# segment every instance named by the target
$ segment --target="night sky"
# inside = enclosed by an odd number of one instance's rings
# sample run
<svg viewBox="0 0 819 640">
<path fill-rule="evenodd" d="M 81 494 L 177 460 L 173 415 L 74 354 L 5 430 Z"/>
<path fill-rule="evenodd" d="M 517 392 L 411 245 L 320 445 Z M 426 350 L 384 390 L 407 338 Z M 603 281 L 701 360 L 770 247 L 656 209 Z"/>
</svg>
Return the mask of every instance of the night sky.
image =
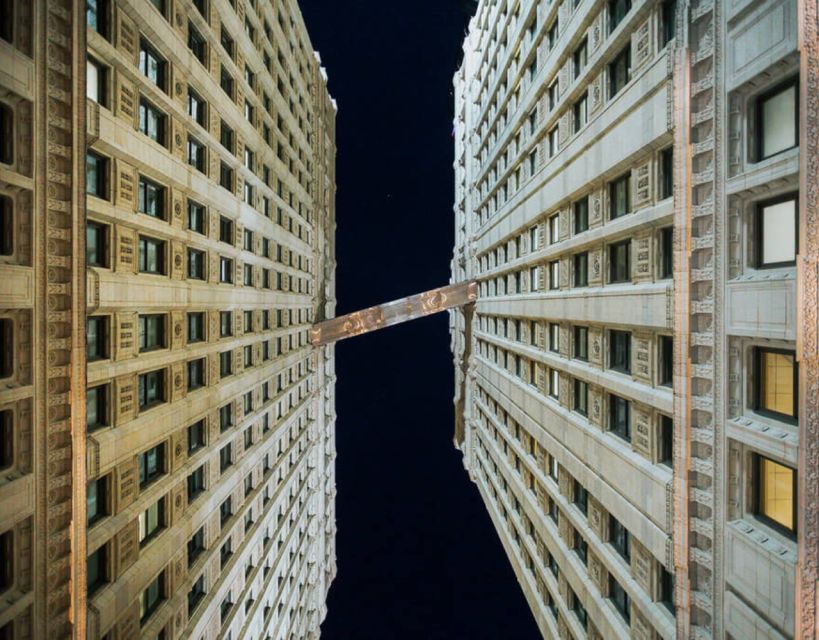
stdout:
<svg viewBox="0 0 819 640">
<path fill-rule="evenodd" d="M 453 443 L 453 366 L 445 313 L 340 343 L 337 348 L 337 459 L 338 575 L 330 591 L 323 639 L 520 639 L 539 638 L 539 633 L 475 485 L 470 482 Z M 464 0 L 299 0 L 314 48 L 321 53 L 339 109 L 337 133 L 338 314 L 342 314 L 447 284 L 453 240 L 453 199 L 452 80 L 469 16 Z"/>
</svg>

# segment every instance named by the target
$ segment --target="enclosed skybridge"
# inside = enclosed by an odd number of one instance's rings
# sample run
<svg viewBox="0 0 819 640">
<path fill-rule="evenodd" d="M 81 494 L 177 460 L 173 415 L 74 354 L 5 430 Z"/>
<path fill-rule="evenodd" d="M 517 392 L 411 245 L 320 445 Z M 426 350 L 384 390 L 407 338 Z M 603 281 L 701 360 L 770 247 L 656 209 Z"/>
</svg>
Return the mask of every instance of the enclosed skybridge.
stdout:
<svg viewBox="0 0 819 640">
<path fill-rule="evenodd" d="M 315 324 L 311 330 L 311 343 L 316 346 L 321 346 L 395 325 L 455 308 L 472 304 L 478 299 L 478 287 L 475 281 L 442 287 L 331 319 Z"/>
</svg>

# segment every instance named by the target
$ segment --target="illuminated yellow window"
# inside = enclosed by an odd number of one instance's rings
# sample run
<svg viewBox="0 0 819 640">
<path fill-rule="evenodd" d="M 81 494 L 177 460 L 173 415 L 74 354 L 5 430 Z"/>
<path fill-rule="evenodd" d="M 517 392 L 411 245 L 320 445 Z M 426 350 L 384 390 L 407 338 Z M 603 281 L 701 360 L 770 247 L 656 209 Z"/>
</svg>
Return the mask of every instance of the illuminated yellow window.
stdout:
<svg viewBox="0 0 819 640">
<path fill-rule="evenodd" d="M 758 455 L 757 460 L 758 503 L 757 508 L 757 513 L 791 532 L 795 532 L 796 526 L 795 516 L 796 494 L 796 475 L 794 470 L 764 457 Z"/>
<path fill-rule="evenodd" d="M 792 418 L 796 418 L 796 366 L 794 353 L 757 349 L 758 390 L 757 397 L 757 408 L 761 410 Z"/>
</svg>

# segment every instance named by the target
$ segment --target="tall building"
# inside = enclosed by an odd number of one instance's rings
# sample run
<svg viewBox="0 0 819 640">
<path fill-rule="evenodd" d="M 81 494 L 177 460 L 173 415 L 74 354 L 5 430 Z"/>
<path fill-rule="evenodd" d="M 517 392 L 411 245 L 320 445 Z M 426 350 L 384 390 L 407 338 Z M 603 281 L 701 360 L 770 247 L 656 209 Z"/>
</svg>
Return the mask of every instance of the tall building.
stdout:
<svg viewBox="0 0 819 640">
<path fill-rule="evenodd" d="M 478 304 L 450 314 L 456 370 L 456 444 L 489 512 L 541 631 L 546 638 L 815 638 L 819 475 L 819 394 L 817 382 L 817 260 L 819 248 L 817 134 L 819 62 L 816 3 L 793 0 L 688 1 L 628 0 L 481 0 L 465 39 L 463 64 L 455 76 L 456 238 L 452 281 L 478 280 Z"/>
<path fill-rule="evenodd" d="M 310 324 L 334 314 L 335 106 L 327 91 L 327 79 L 294 0 L 5 0 L 0 3 L 0 449 L 0 637 L 7 640 L 54 638 L 126 639 L 315 638 L 325 613 L 326 592 L 335 574 L 334 348 L 309 346 Z"/>
</svg>

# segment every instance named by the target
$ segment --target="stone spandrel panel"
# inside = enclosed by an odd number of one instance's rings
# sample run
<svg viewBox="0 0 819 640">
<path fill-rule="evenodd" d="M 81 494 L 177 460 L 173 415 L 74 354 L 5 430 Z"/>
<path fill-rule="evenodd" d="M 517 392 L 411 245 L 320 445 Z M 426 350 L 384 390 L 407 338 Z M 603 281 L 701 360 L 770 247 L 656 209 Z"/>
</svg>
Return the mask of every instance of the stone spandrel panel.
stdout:
<svg viewBox="0 0 819 640">
<path fill-rule="evenodd" d="M 138 316 L 136 312 L 119 312 L 114 315 L 114 329 L 113 356 L 114 360 L 124 360 L 136 357 L 138 350 Z"/>
<path fill-rule="evenodd" d="M 653 237 L 651 231 L 644 231 L 636 234 L 633 243 L 634 267 L 632 277 L 633 282 L 650 282 L 653 278 L 652 268 L 653 264 Z"/>
<path fill-rule="evenodd" d="M 601 388 L 595 385 L 589 385 L 588 390 L 589 412 L 589 419 L 592 424 L 602 429 L 603 423 L 603 392 Z"/>
<path fill-rule="evenodd" d="M 604 74 L 601 72 L 594 77 L 589 84 L 589 106 L 588 111 L 590 116 L 596 113 L 603 103 L 603 78 Z"/>
<path fill-rule="evenodd" d="M 117 25 L 115 46 L 123 56 L 135 66 L 138 64 L 139 33 L 132 19 L 123 11 L 116 11 L 116 21 Z"/>
<path fill-rule="evenodd" d="M 187 275 L 186 270 L 186 248 L 184 243 L 179 241 L 173 241 L 171 244 L 171 265 L 170 274 L 172 279 L 177 280 L 185 280 Z"/>
<path fill-rule="evenodd" d="M 138 267 L 137 262 L 138 253 L 137 234 L 136 230 L 120 225 L 114 225 L 114 235 L 115 240 L 113 265 L 116 272 L 121 273 L 135 273 Z"/>
<path fill-rule="evenodd" d="M 632 603 L 631 610 L 631 640 L 658 640 L 659 636 L 650 623 L 641 612 L 639 608 Z"/>
<path fill-rule="evenodd" d="M 138 531 L 138 520 L 134 519 L 119 531 L 113 538 L 113 573 L 116 579 L 123 575 L 134 563 L 137 560 L 139 552 Z"/>
<path fill-rule="evenodd" d="M 594 189 L 589 195 L 589 228 L 596 228 L 602 225 L 604 221 L 603 208 L 603 203 L 604 201 L 602 189 Z"/>
<path fill-rule="evenodd" d="M 116 623 L 116 640 L 138 640 L 140 637 L 140 616 L 139 601 L 137 598 L 133 603 L 122 615 Z"/>
<path fill-rule="evenodd" d="M 588 282 L 589 286 L 599 286 L 603 284 L 603 249 L 599 246 L 598 248 L 590 249 L 588 253 L 588 258 L 589 262 L 588 269 Z"/>
<path fill-rule="evenodd" d="M 632 449 L 650 461 L 653 460 L 654 434 L 652 415 L 651 409 L 644 405 L 635 402 L 632 403 L 633 409 L 631 418 L 632 422 Z"/>
<path fill-rule="evenodd" d="M 170 398 L 170 402 L 175 402 L 184 398 L 187 394 L 187 374 L 185 362 L 177 362 L 170 366 L 170 385 L 171 389 Z"/>
<path fill-rule="evenodd" d="M 115 92 L 114 109 L 115 115 L 126 122 L 131 126 L 135 126 L 137 113 L 137 92 L 134 83 L 121 73 L 115 73 Z"/>
<path fill-rule="evenodd" d="M 635 211 L 650 205 L 652 201 L 653 185 L 652 164 L 651 160 L 647 160 L 632 170 L 631 174 L 632 210 Z"/>
<path fill-rule="evenodd" d="M 137 377 L 134 373 L 116 378 L 114 382 L 114 396 L 115 400 L 114 405 L 113 418 L 114 426 L 120 426 L 134 419 L 137 413 Z"/>
<path fill-rule="evenodd" d="M 132 212 L 136 212 L 137 204 L 137 191 L 136 172 L 134 167 L 128 163 L 118 158 L 114 160 L 114 205 Z"/>
<path fill-rule="evenodd" d="M 631 45 L 632 75 L 653 57 L 653 51 L 654 43 L 657 39 L 653 34 L 653 27 L 654 21 L 653 16 L 649 16 L 632 34 Z"/>
<path fill-rule="evenodd" d="M 631 368 L 633 378 L 650 385 L 652 380 L 653 361 L 652 354 L 652 334 L 635 332 L 632 335 L 632 355 Z"/>
<path fill-rule="evenodd" d="M 650 553 L 637 539 L 632 537 L 631 540 L 631 576 L 644 591 L 649 594 L 653 593 L 653 581 L 654 559 Z"/>
<path fill-rule="evenodd" d="M 597 327 L 589 327 L 588 331 L 589 351 L 589 363 L 602 368 L 604 355 L 603 348 L 603 333 L 601 329 Z"/>
<path fill-rule="evenodd" d="M 609 575 L 606 567 L 593 551 L 588 550 L 588 570 L 589 576 L 599 591 L 602 598 L 608 597 L 608 581 Z"/>
</svg>

